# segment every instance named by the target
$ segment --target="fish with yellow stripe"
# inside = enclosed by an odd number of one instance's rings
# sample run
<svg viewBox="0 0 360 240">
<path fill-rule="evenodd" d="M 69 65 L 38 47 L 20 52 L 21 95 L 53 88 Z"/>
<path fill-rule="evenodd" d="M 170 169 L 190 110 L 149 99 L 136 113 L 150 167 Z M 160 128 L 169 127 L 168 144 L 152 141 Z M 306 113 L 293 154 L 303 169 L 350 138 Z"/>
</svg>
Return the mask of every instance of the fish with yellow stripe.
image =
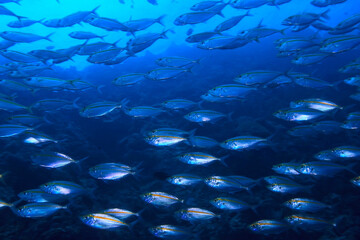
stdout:
<svg viewBox="0 0 360 240">
<path fill-rule="evenodd" d="M 104 214 L 110 215 L 119 219 L 126 219 L 135 216 L 139 217 L 139 213 L 135 213 L 131 211 L 124 209 L 115 208 L 112 208 L 104 210 L 101 212 Z"/>
<path fill-rule="evenodd" d="M 293 226 L 301 228 L 305 230 L 322 230 L 328 228 L 337 226 L 335 222 L 331 222 L 318 217 L 309 216 L 303 215 L 291 215 L 291 216 L 284 217 L 286 221 Z"/>
<path fill-rule="evenodd" d="M 161 225 L 157 226 L 149 228 L 150 233 L 159 238 L 166 239 L 186 239 L 190 237 L 191 237 L 191 233 L 183 228 L 171 225 Z"/>
<path fill-rule="evenodd" d="M 283 205 L 291 209 L 304 212 L 311 212 L 311 213 L 320 211 L 327 208 L 330 208 L 330 206 L 321 202 L 315 200 L 304 198 L 294 198 L 285 202 Z"/>
<path fill-rule="evenodd" d="M 240 211 L 250 209 L 254 209 L 254 207 L 247 203 L 238 199 L 230 197 L 217 197 L 217 198 L 210 200 L 210 203 L 217 208 L 223 210 L 231 210 Z"/>
<path fill-rule="evenodd" d="M 216 190 L 228 192 L 235 192 L 243 190 L 248 190 L 249 188 L 248 186 L 244 185 L 243 185 L 235 179 L 230 177 L 220 176 L 213 176 L 206 178 L 204 181 L 208 186 L 216 189 Z"/>
<path fill-rule="evenodd" d="M 163 192 L 150 192 L 148 193 L 142 194 L 140 197 L 146 202 L 153 205 L 157 207 L 168 207 L 176 203 L 182 203 L 185 201 L 173 195 Z"/>
<path fill-rule="evenodd" d="M 325 100 L 318 98 L 308 98 L 310 99 L 306 99 L 294 101 L 290 103 L 290 107 L 293 108 L 308 108 L 317 110 L 323 112 L 327 112 L 336 109 L 342 109 L 342 107 L 333 102 L 326 100 Z"/>
<path fill-rule="evenodd" d="M 169 177 L 166 180 L 171 183 L 175 185 L 188 186 L 197 184 L 203 181 L 204 180 L 200 177 L 192 174 L 188 174 L 182 173 L 184 174 L 176 174 Z"/>
<path fill-rule="evenodd" d="M 266 145 L 268 140 L 267 138 L 263 138 L 254 136 L 236 136 L 238 137 L 231 138 L 226 140 L 220 144 L 220 146 L 226 149 L 233 150 L 241 151 L 242 150 L 258 148 L 258 147 Z"/>
<path fill-rule="evenodd" d="M 225 162 L 224 161 L 228 156 L 227 154 L 226 156 L 219 158 L 206 153 L 200 152 L 191 152 L 189 153 L 182 154 L 177 156 L 178 160 L 187 164 L 194 165 L 205 165 L 215 161 L 220 161 L 223 165 L 227 166 Z"/>
<path fill-rule="evenodd" d="M 68 207 L 64 206 L 61 206 L 57 204 L 46 202 L 42 202 L 38 203 L 31 203 L 24 205 L 19 208 L 16 208 L 12 209 L 16 215 L 27 218 L 32 218 L 45 217 L 49 216 L 53 214 L 57 211 L 61 209 L 65 209 Z"/>
<path fill-rule="evenodd" d="M 210 220 L 216 217 L 220 217 L 220 215 L 218 215 L 208 210 L 200 208 L 189 208 L 185 209 L 182 209 L 176 212 L 175 211 L 175 216 L 179 218 L 180 219 L 191 222 L 207 220 Z"/>
<path fill-rule="evenodd" d="M 127 226 L 129 225 L 122 221 L 117 218 L 107 214 L 101 213 L 93 213 L 85 215 L 84 215 L 80 217 L 80 220 L 85 224 L 91 227 L 101 229 L 108 229 L 120 227 L 129 227 Z"/>
<path fill-rule="evenodd" d="M 260 234 L 268 235 L 269 234 L 279 234 L 283 232 L 288 229 L 289 229 L 289 225 L 285 222 L 277 220 L 269 220 L 263 219 L 265 220 L 260 220 L 253 223 L 248 226 L 249 229 L 255 233 Z"/>
</svg>

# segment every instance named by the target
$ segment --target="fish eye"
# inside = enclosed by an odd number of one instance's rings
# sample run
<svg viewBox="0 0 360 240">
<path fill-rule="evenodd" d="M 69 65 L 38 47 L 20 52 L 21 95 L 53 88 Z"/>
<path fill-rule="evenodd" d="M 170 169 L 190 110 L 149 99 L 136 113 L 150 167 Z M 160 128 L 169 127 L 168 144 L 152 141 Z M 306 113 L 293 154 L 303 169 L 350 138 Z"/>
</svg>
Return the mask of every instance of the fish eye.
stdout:
<svg viewBox="0 0 360 240">
<path fill-rule="evenodd" d="M 27 77 L 29 78 L 25 78 L 26 81 L 31 81 L 31 77 Z M 43 185 L 46 186 L 48 185 Z"/>
</svg>

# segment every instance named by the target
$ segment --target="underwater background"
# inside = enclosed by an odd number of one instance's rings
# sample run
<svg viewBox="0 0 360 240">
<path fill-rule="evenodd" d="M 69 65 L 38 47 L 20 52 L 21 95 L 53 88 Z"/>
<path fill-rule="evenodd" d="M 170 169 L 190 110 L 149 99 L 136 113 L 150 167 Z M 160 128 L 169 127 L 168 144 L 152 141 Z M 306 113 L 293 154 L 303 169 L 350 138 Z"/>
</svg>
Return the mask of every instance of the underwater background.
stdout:
<svg viewBox="0 0 360 240">
<path fill-rule="evenodd" d="M 359 135 L 360 121 L 359 96 L 360 78 L 360 5 L 358 0 L 238 0 L 222 1 L 174 0 L 11 0 L 0 0 L 0 145 L 1 151 L 0 174 L 0 239 L 273 239 L 360 239 L 360 140 Z M 116 208 L 116 214 L 106 210 Z"/>
</svg>

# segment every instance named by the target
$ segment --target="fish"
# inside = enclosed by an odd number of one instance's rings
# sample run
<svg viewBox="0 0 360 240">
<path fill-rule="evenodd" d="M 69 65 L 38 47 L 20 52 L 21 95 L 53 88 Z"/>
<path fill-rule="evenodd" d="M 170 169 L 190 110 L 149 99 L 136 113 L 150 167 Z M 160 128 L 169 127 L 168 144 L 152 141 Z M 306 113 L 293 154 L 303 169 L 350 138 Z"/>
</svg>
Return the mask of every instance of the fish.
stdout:
<svg viewBox="0 0 360 240">
<path fill-rule="evenodd" d="M 337 157 L 333 151 L 333 149 L 329 149 L 331 150 L 327 150 L 321 151 L 314 155 L 314 159 L 315 158 L 322 161 L 333 161 L 337 159 Z"/>
<path fill-rule="evenodd" d="M 72 26 L 76 24 L 79 24 L 86 19 L 89 15 L 94 14 L 96 15 L 96 12 L 100 5 L 91 10 L 92 11 L 79 11 L 66 16 L 60 19 L 59 24 L 59 26 L 63 27 L 67 27 Z"/>
<path fill-rule="evenodd" d="M 31 157 L 32 162 L 37 165 L 48 168 L 57 168 L 65 166 L 71 163 L 78 163 L 82 160 L 75 160 L 67 155 L 57 152 L 52 152 L 48 151 L 50 152 L 45 152 L 33 155 Z"/>
<path fill-rule="evenodd" d="M 60 198 L 59 196 L 47 193 L 39 189 L 28 189 L 30 190 L 26 190 L 19 193 L 18 196 L 21 200 L 29 202 L 34 202 L 38 203 L 47 202 L 51 202 L 59 200 L 61 200 L 61 196 Z"/>
<path fill-rule="evenodd" d="M 145 135 L 145 136 L 154 135 L 166 135 L 183 136 L 190 136 L 194 134 L 196 130 L 197 129 L 195 129 L 188 131 L 183 130 L 175 128 L 158 128 L 147 132 Z"/>
<path fill-rule="evenodd" d="M 338 23 L 335 27 L 335 29 L 348 29 L 358 24 L 359 22 L 360 24 L 360 14 L 355 14 L 346 19 Z"/>
<path fill-rule="evenodd" d="M 318 135 L 314 128 L 313 124 L 309 124 L 307 125 L 303 125 L 294 127 L 288 130 L 287 133 L 293 136 L 300 137 L 310 137 Z"/>
<path fill-rule="evenodd" d="M 198 123 L 211 122 L 215 122 L 222 118 L 226 117 L 226 115 L 220 112 L 215 111 L 211 110 L 197 110 L 199 111 L 194 111 L 189 113 L 184 116 L 185 119 L 189 121 Z"/>
<path fill-rule="evenodd" d="M 26 106 L 20 104 L 16 102 L 12 101 L 8 99 L 2 98 L 0 98 L 0 110 L 9 111 L 7 112 L 12 112 L 24 110 L 30 111 L 30 108 Z"/>
<path fill-rule="evenodd" d="M 218 158 L 209 154 L 200 152 L 189 152 L 191 153 L 186 153 L 178 155 L 177 158 L 179 160 L 184 163 L 192 165 L 205 165 L 210 163 L 214 161 L 219 161 L 223 164 L 226 165 L 224 161 L 228 156 L 223 156 L 225 157 Z"/>
<path fill-rule="evenodd" d="M 190 100 L 184 99 L 170 99 L 172 100 L 167 100 L 161 103 L 161 106 L 167 109 L 171 110 L 188 109 L 196 105 L 196 103 Z"/>
<path fill-rule="evenodd" d="M 121 23 L 127 28 L 126 31 L 129 32 L 134 33 L 134 32 L 147 29 L 147 28 L 156 23 L 158 23 L 163 26 L 164 26 L 163 20 L 166 15 L 163 15 L 159 17 L 154 19 L 148 18 L 139 19 L 135 20 L 131 20 Z"/>
<path fill-rule="evenodd" d="M 110 18 L 100 17 L 96 15 L 90 14 L 89 16 L 84 19 L 84 22 L 88 23 L 93 26 L 96 27 L 104 29 L 110 31 L 119 31 L 117 30 L 124 31 L 129 31 L 128 27 L 123 24 L 115 19 Z"/>
<path fill-rule="evenodd" d="M 91 32 L 81 31 L 75 31 L 70 33 L 69 32 L 69 36 L 75 39 L 83 40 L 87 40 L 97 38 L 99 38 L 103 40 L 103 38 L 106 36 L 100 36 L 95 34 Z"/>
<path fill-rule="evenodd" d="M 313 120 L 320 118 L 324 116 L 324 113 L 318 110 L 306 108 L 302 108 L 298 108 L 290 109 L 286 109 L 280 110 L 274 113 L 273 115 L 278 118 L 283 120 L 290 121 L 301 122 L 305 122 Z"/>
<path fill-rule="evenodd" d="M 201 136 L 190 136 L 188 139 L 189 144 L 194 147 L 203 148 L 210 148 L 215 147 L 219 145 L 219 142 L 214 139 L 210 138 L 211 137 Z"/>
<path fill-rule="evenodd" d="M 73 195 L 77 195 L 82 193 L 85 192 L 85 189 L 81 186 L 73 182 L 67 181 L 52 181 L 43 184 L 38 187 L 42 190 L 47 193 L 57 195 L 63 195 L 68 196 Z"/>
<path fill-rule="evenodd" d="M 30 114 L 16 114 L 18 115 L 14 115 L 8 118 L 9 121 L 25 125 L 34 125 L 39 123 L 40 121 L 41 123 L 42 118 L 38 116 Z"/>
<path fill-rule="evenodd" d="M 131 56 L 134 56 L 135 54 L 140 52 L 146 49 L 154 44 L 157 40 L 162 39 L 166 39 L 168 38 L 166 34 L 170 30 L 164 30 L 163 32 L 159 33 L 147 33 L 140 35 L 136 36 L 136 37 L 129 40 L 126 47 L 127 51 L 126 53 Z"/>
<path fill-rule="evenodd" d="M 218 49 L 234 49 L 242 47 L 252 41 L 252 39 L 249 39 L 245 37 L 241 36 L 237 35 L 239 36 L 223 36 L 213 37 L 201 42 L 197 44 L 197 47 L 201 49 L 211 50 Z"/>
<path fill-rule="evenodd" d="M 360 120 L 358 119 L 350 119 L 352 120 L 348 120 L 344 122 L 341 126 L 341 128 L 348 129 L 350 129 L 355 130 L 360 128 Z"/>
<path fill-rule="evenodd" d="M 325 100 L 318 98 L 309 98 L 311 99 L 306 99 L 294 101 L 291 102 L 290 105 L 291 108 L 308 108 L 317 110 L 323 112 L 327 112 L 336 109 L 341 109 L 343 108 L 333 102 L 326 100 Z"/>
<path fill-rule="evenodd" d="M 2 49 L 4 50 L 0 50 L 0 55 L 1 55 L 6 58 L 13 61 L 23 63 L 36 63 L 41 61 L 42 60 L 38 58 L 28 54 L 12 50 Z"/>
<path fill-rule="evenodd" d="M 176 216 L 182 220 L 189 221 L 189 222 L 206 221 L 220 216 L 208 210 L 200 208 L 188 208 L 186 209 L 182 209 L 175 212 L 175 216 Z"/>
<path fill-rule="evenodd" d="M 14 16 L 14 17 L 18 18 L 19 21 L 24 18 L 25 18 L 25 17 L 17 15 L 5 7 L 6 6 L 0 5 L 0 15 L 10 16 Z"/>
<path fill-rule="evenodd" d="M 186 138 L 180 136 L 167 134 L 169 135 L 148 135 L 144 137 L 145 141 L 151 145 L 156 146 L 171 146 L 187 140 Z"/>
<path fill-rule="evenodd" d="M 21 43 L 29 43 L 44 39 L 49 41 L 52 42 L 51 38 L 49 37 L 55 33 L 51 33 L 46 36 L 40 36 L 35 34 L 29 33 L 20 32 L 12 31 L 4 31 L 0 33 L 0 37 L 1 37 L 6 40 Z"/>
<path fill-rule="evenodd" d="M 93 63 L 99 64 L 109 62 L 119 56 L 124 50 L 123 48 L 112 48 L 108 49 L 96 52 L 90 55 L 87 59 L 88 62 Z"/>
<path fill-rule="evenodd" d="M 327 7 L 331 5 L 334 5 L 342 3 L 346 1 L 347 0 L 312 0 L 311 3 L 313 5 L 317 7 Z"/>
<path fill-rule="evenodd" d="M 153 205 L 157 207 L 169 207 L 174 204 L 178 203 L 182 203 L 185 201 L 177 197 L 167 193 L 161 192 L 150 192 L 148 193 L 142 194 L 140 197 L 146 202 Z"/>
<path fill-rule="evenodd" d="M 201 59 L 197 59 L 195 60 L 187 58 L 181 57 L 161 57 L 163 58 L 158 58 L 156 61 L 157 64 L 162 67 L 181 68 L 190 68 L 194 66 L 194 64 L 199 64 Z"/>
<path fill-rule="evenodd" d="M 63 85 L 68 84 L 66 83 L 72 84 L 72 83 L 77 81 L 78 79 L 67 80 L 63 79 L 48 77 L 43 77 L 39 76 L 37 77 L 29 77 L 25 79 L 24 80 L 25 83 L 33 87 L 49 88 L 60 87 Z"/>
<path fill-rule="evenodd" d="M 360 176 L 358 176 L 352 179 L 351 180 L 350 182 L 355 185 L 355 186 L 360 187 Z"/>
<path fill-rule="evenodd" d="M 290 182 L 290 183 L 285 182 L 287 183 L 275 183 L 268 185 L 267 186 L 268 189 L 273 192 L 285 194 L 294 194 L 300 192 L 308 191 L 311 186 L 306 186 L 293 182 L 295 183 Z"/>
<path fill-rule="evenodd" d="M 190 10 L 195 11 L 201 11 L 208 10 L 208 9 L 217 5 L 223 3 L 223 1 L 202 1 L 200 2 L 195 4 L 190 7 Z"/>
<path fill-rule="evenodd" d="M 154 107 L 148 106 L 140 106 L 129 108 L 123 104 L 123 110 L 126 115 L 136 118 L 157 117 L 156 116 L 164 112 L 162 109 Z"/>
<path fill-rule="evenodd" d="M 228 139 L 221 143 L 220 142 L 220 146 L 226 149 L 241 151 L 244 150 L 258 148 L 259 146 L 263 146 L 267 144 L 268 139 L 254 136 L 239 136 L 232 138 Z"/>
<path fill-rule="evenodd" d="M 273 0 L 234 0 L 230 3 L 233 8 L 240 9 L 248 9 L 257 8 L 266 4 L 273 2 Z"/>
<path fill-rule="evenodd" d="M 264 177 L 263 179 L 266 183 L 271 184 L 297 184 L 294 181 L 286 177 L 280 176 L 266 176 L 268 177 Z"/>
<path fill-rule="evenodd" d="M 290 225 L 301 228 L 305 230 L 323 230 L 323 229 L 336 226 L 336 223 L 331 222 L 317 217 L 302 215 L 293 215 L 285 217 L 285 219 Z"/>
<path fill-rule="evenodd" d="M 284 74 L 282 73 L 277 71 L 261 70 L 254 70 L 256 71 L 252 71 L 241 74 L 233 80 L 236 82 L 242 85 L 253 86 L 262 85 L 267 83 Z"/>
<path fill-rule="evenodd" d="M 2 138 L 6 137 L 10 137 L 18 135 L 22 133 L 23 133 L 28 130 L 32 130 L 32 128 L 23 125 L 9 124 L 1 124 L 0 127 L 0 137 Z"/>
<path fill-rule="evenodd" d="M 109 209 L 103 210 L 101 213 L 105 214 L 110 215 L 120 220 L 127 219 L 132 217 L 135 216 L 139 217 L 139 213 L 135 213 L 131 211 L 124 209 L 115 208 L 111 208 Z"/>
<path fill-rule="evenodd" d="M 114 79 L 112 83 L 117 86 L 132 86 L 138 84 L 142 82 L 146 79 L 145 74 L 141 73 L 132 73 L 124 75 L 118 77 Z"/>
<path fill-rule="evenodd" d="M 132 175 L 136 174 L 136 168 L 132 168 L 126 165 L 118 163 L 103 163 L 97 165 L 90 168 L 89 169 L 89 174 L 93 177 L 97 179 L 104 180 L 118 180 L 130 174 Z"/>
<path fill-rule="evenodd" d="M 328 208 L 330 208 L 330 206 L 318 201 L 310 199 L 304 198 L 294 198 L 285 202 L 283 205 L 293 210 L 297 210 L 297 211 L 314 213 L 325 209 Z"/>
<path fill-rule="evenodd" d="M 204 41 L 209 39 L 220 33 L 217 32 L 203 32 L 201 33 L 193 34 L 189 36 L 185 39 L 186 42 L 193 43 L 199 43 L 204 42 Z"/>
<path fill-rule="evenodd" d="M 254 16 L 248 12 L 248 10 L 246 14 L 233 17 L 230 18 L 221 23 L 215 27 L 214 31 L 217 32 L 221 32 L 226 31 L 236 26 L 241 20 L 247 16 Z"/>
<path fill-rule="evenodd" d="M 171 225 L 160 225 L 153 227 L 149 228 L 150 233 L 159 238 L 166 239 L 185 239 L 191 236 L 191 233 L 184 229 L 183 228 Z"/>
<path fill-rule="evenodd" d="M 331 162 L 327 161 L 312 161 L 314 162 L 309 162 L 301 164 L 298 169 L 300 173 L 308 175 L 331 177 L 341 172 L 342 171 L 347 171 L 356 174 L 353 170 L 345 166 Z"/>
<path fill-rule="evenodd" d="M 122 104 L 117 102 L 103 101 L 101 102 L 96 102 L 89 105 L 83 108 L 79 111 L 80 116 L 88 118 L 92 118 L 105 116 L 113 111 L 118 108 L 122 108 Z"/>
<path fill-rule="evenodd" d="M 342 146 L 334 148 L 331 151 L 338 157 L 344 159 L 349 159 L 349 160 L 360 157 L 360 148 L 355 146 Z"/>
<path fill-rule="evenodd" d="M 33 218 L 46 217 L 51 215 L 61 209 L 67 209 L 67 207 L 52 203 L 46 202 L 38 202 L 34 203 L 29 203 L 18 208 L 15 211 L 17 215 L 26 218 Z"/>
<path fill-rule="evenodd" d="M 192 174 L 188 174 L 182 173 L 184 174 L 179 174 L 173 175 L 167 178 L 166 180 L 170 183 L 176 185 L 185 186 L 189 186 L 198 184 L 204 180 L 200 177 Z"/>
<path fill-rule="evenodd" d="M 39 20 L 23 19 L 21 19 L 21 20 L 9 22 L 7 25 L 8 27 L 15 28 L 21 28 L 30 26 L 36 23 L 42 23 L 43 19 Z"/>
<path fill-rule="evenodd" d="M 360 76 L 354 76 L 356 77 L 351 77 L 344 80 L 344 83 L 348 84 L 348 85 L 360 87 Z"/>
<path fill-rule="evenodd" d="M 99 213 L 93 213 L 81 216 L 80 215 L 80 220 L 85 224 L 91 227 L 99 229 L 108 229 L 120 227 L 129 227 L 127 226 L 129 225 L 122 221 L 117 218 L 107 214 Z"/>
<path fill-rule="evenodd" d="M 151 71 L 147 73 L 146 78 L 156 81 L 163 81 L 176 78 L 187 72 L 190 72 L 191 74 L 191 69 L 185 68 L 175 68 L 169 67 L 167 68 L 160 68 L 152 70 Z"/>
<path fill-rule="evenodd" d="M 197 12 L 192 12 L 183 14 L 178 17 L 174 20 L 174 24 L 177 26 L 181 26 L 190 24 L 194 24 L 203 23 L 210 19 L 219 13 L 215 12 L 205 11 L 199 11 Z"/>
<path fill-rule="evenodd" d="M 328 53 L 312 53 L 308 54 L 304 54 L 296 56 L 292 61 L 292 63 L 299 65 L 307 65 L 314 64 L 320 62 L 330 56 L 330 54 Z"/>
<path fill-rule="evenodd" d="M 249 225 L 248 228 L 255 233 L 260 234 L 268 235 L 271 234 L 279 234 L 289 229 L 289 225 L 285 222 L 277 220 L 259 220 Z"/>
<path fill-rule="evenodd" d="M 212 176 L 204 179 L 205 184 L 209 186 L 210 187 L 217 189 L 216 190 L 228 192 L 236 192 L 244 190 L 248 190 L 248 187 L 243 185 L 235 179 L 230 177 L 220 176 Z"/>
<path fill-rule="evenodd" d="M 213 88 L 208 91 L 208 93 L 216 97 L 231 98 L 242 98 L 246 97 L 249 93 L 256 90 L 256 88 L 251 87 L 238 84 L 228 84 L 224 85 L 221 85 Z"/>
<path fill-rule="evenodd" d="M 325 39 L 320 49 L 321 52 L 334 54 L 335 53 L 340 53 L 351 50 L 360 44 L 360 37 L 355 35 L 349 35 L 345 36 L 339 36 L 331 38 Z"/>
<path fill-rule="evenodd" d="M 295 15 L 288 17 L 282 21 L 282 24 L 287 26 L 298 25 L 305 25 L 310 24 L 314 22 L 323 18 L 325 19 L 329 19 L 329 16 L 327 15 L 329 11 L 330 10 L 327 10 L 319 14 L 311 13 L 304 13 Z"/>
<path fill-rule="evenodd" d="M 247 203 L 235 198 L 229 197 L 218 197 L 209 201 L 215 207 L 222 210 L 237 211 L 241 211 L 246 210 L 252 208 L 252 206 Z"/>
</svg>

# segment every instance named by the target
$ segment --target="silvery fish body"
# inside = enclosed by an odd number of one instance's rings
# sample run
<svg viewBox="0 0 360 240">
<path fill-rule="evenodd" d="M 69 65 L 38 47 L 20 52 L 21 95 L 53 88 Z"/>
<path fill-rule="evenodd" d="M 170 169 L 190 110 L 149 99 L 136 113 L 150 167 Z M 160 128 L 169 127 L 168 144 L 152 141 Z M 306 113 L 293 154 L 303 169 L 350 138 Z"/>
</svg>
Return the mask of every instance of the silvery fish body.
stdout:
<svg viewBox="0 0 360 240">
<path fill-rule="evenodd" d="M 295 198 L 287 201 L 283 204 L 287 207 L 294 210 L 306 212 L 317 212 L 330 207 L 330 206 L 318 201 L 310 199 L 304 198 Z"/>
<path fill-rule="evenodd" d="M 247 203 L 235 198 L 227 197 L 219 197 L 210 201 L 211 204 L 217 208 L 223 210 L 231 210 L 240 211 L 245 210 L 251 208 L 251 206 Z"/>
<path fill-rule="evenodd" d="M 226 149 L 241 151 L 247 149 L 252 149 L 266 144 L 267 140 L 266 138 L 262 138 L 254 136 L 239 136 L 224 141 L 224 142 L 220 144 L 220 146 Z"/>
<path fill-rule="evenodd" d="M 91 214 L 85 215 L 80 217 L 81 221 L 85 224 L 91 227 L 101 229 L 108 229 L 120 227 L 128 226 L 126 223 L 110 215 L 101 213 L 93 213 Z"/>
<path fill-rule="evenodd" d="M 65 196 L 76 195 L 83 193 L 85 190 L 83 187 L 75 183 L 67 181 L 51 181 L 53 182 L 48 182 L 44 184 L 40 185 L 40 187 L 39 188 L 45 192 L 50 194 L 65 195 Z"/>
<path fill-rule="evenodd" d="M 89 170 L 89 174 L 93 177 L 97 179 L 106 180 L 118 180 L 130 174 L 135 174 L 135 171 L 130 167 L 126 165 L 118 163 L 102 163 L 90 168 Z"/>
<path fill-rule="evenodd" d="M 218 216 L 214 213 L 208 210 L 200 208 L 186 208 L 188 209 L 183 209 L 176 212 L 175 215 L 179 217 L 180 219 L 191 222 L 198 221 L 210 220 Z"/>
<path fill-rule="evenodd" d="M 260 220 L 258 221 L 253 223 L 249 225 L 249 229 L 254 232 L 260 234 L 268 235 L 269 234 L 279 234 L 288 229 L 290 227 L 289 226 L 286 222 L 275 220 Z"/>
<path fill-rule="evenodd" d="M 18 215 L 27 218 L 32 218 L 45 217 L 49 216 L 53 214 L 57 211 L 61 209 L 66 209 L 67 207 L 52 203 L 46 202 L 41 202 L 37 203 L 31 203 L 24 205 L 19 208 L 16 209 L 17 216 Z"/>
<path fill-rule="evenodd" d="M 184 201 L 172 195 L 164 192 L 150 192 L 148 193 L 142 194 L 141 197 L 144 201 L 157 207 L 168 207 L 172 205 Z"/>
<path fill-rule="evenodd" d="M 200 177 L 192 174 L 187 174 L 183 173 L 185 174 L 180 174 L 172 175 L 171 177 L 167 178 L 167 181 L 175 185 L 185 186 L 189 186 L 197 184 L 203 181 L 204 180 Z"/>
<path fill-rule="evenodd" d="M 166 239 L 186 239 L 190 237 L 192 235 L 188 231 L 180 227 L 175 226 L 171 225 L 160 225 L 158 226 L 149 228 L 150 233 L 159 238 Z"/>
</svg>

